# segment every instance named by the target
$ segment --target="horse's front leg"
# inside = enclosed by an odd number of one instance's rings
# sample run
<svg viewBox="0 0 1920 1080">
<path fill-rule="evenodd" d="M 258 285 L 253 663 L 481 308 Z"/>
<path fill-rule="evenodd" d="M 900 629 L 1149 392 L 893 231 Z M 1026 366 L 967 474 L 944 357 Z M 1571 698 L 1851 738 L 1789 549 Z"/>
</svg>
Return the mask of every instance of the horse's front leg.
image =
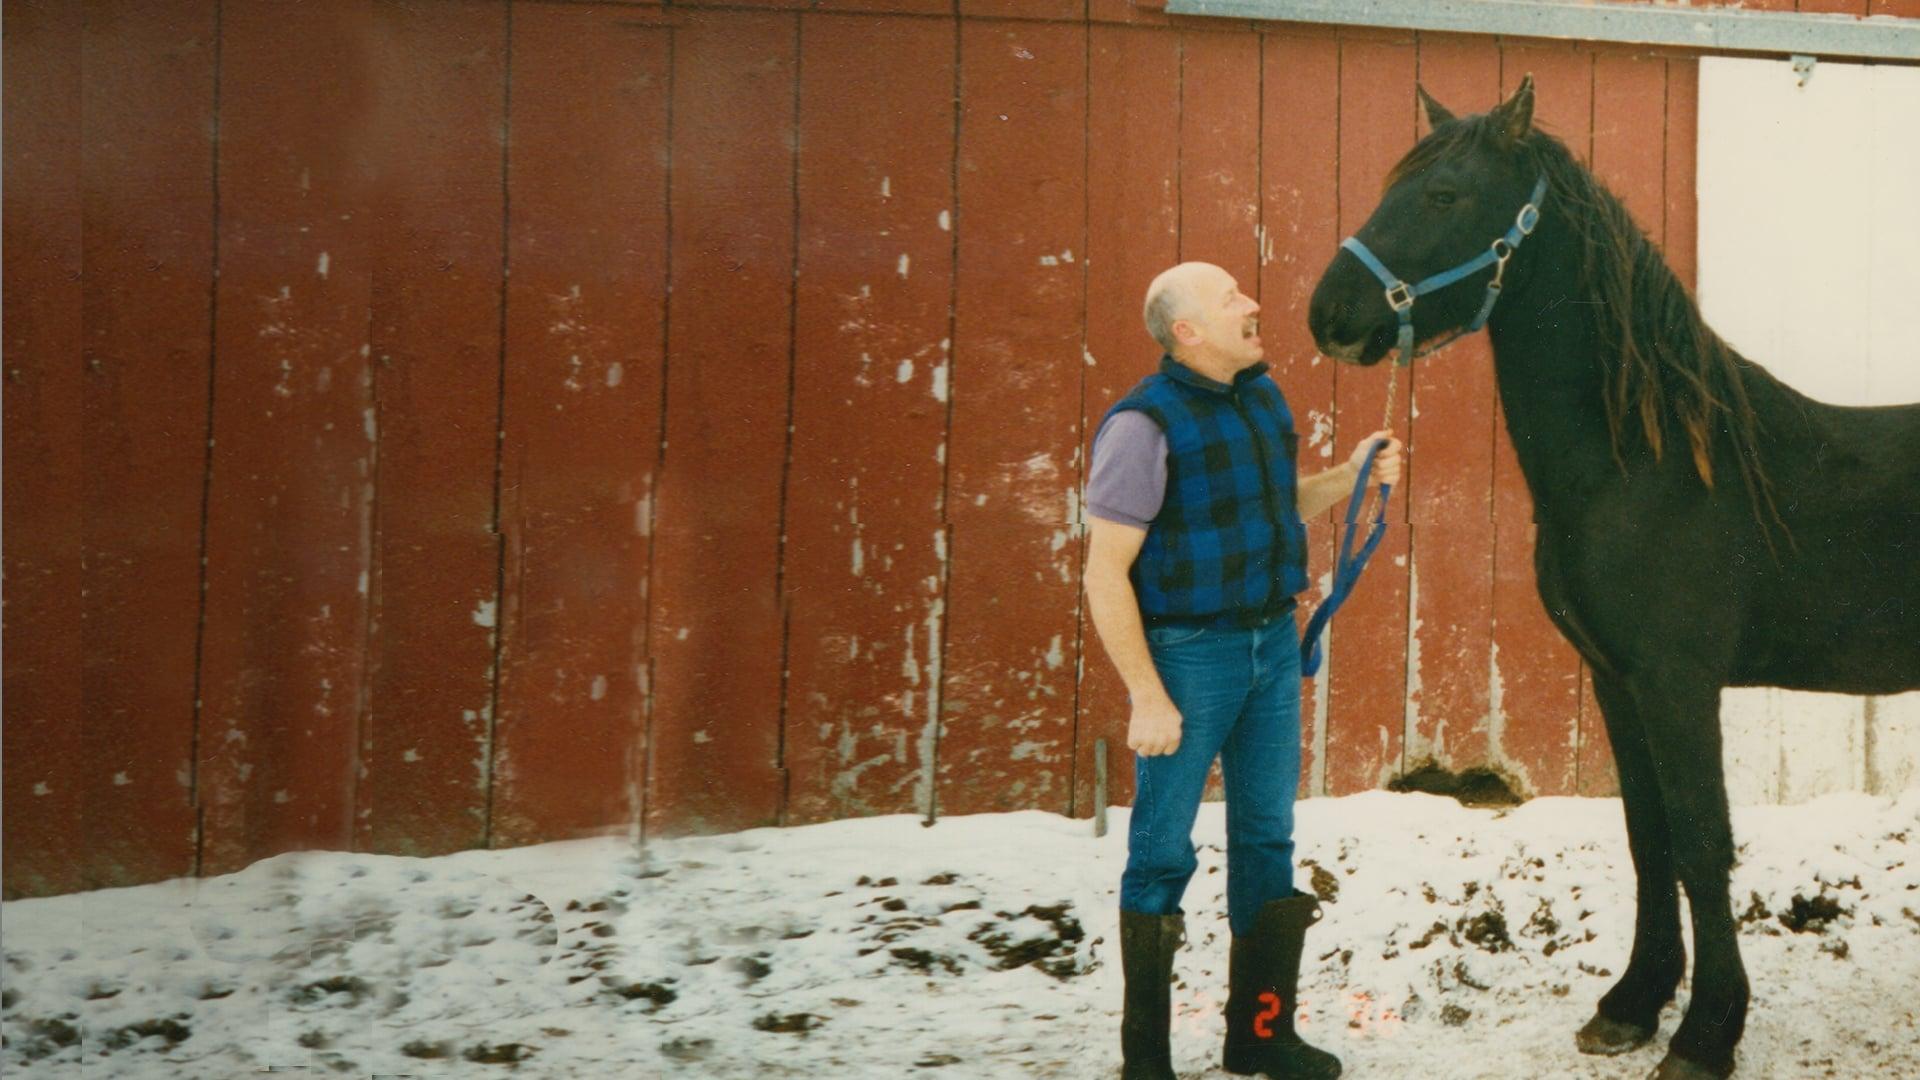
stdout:
<svg viewBox="0 0 1920 1080">
<path fill-rule="evenodd" d="M 1729 896 L 1729 881 L 1734 853 L 1722 760 L 1718 682 L 1699 672 L 1678 667 L 1635 676 L 1630 686 L 1668 822 L 1673 865 L 1687 893 L 1696 953 L 1688 1008 L 1655 1075 L 1658 1080 L 1697 1080 L 1730 1077 L 1748 1006 L 1749 984 L 1739 952 Z"/>
<path fill-rule="evenodd" d="M 1660 1011 L 1673 997 L 1685 969 L 1685 953 L 1680 931 L 1678 892 L 1670 844 L 1669 826 L 1657 775 L 1640 716 L 1624 684 L 1596 671 L 1593 685 L 1603 713 L 1616 764 L 1637 885 L 1635 931 L 1629 960 L 1619 980 L 1600 1000 L 1595 1014 L 1577 1035 L 1577 1046 L 1584 1053 L 1613 1055 L 1628 1052 L 1648 1042 L 1656 1033 Z"/>
</svg>

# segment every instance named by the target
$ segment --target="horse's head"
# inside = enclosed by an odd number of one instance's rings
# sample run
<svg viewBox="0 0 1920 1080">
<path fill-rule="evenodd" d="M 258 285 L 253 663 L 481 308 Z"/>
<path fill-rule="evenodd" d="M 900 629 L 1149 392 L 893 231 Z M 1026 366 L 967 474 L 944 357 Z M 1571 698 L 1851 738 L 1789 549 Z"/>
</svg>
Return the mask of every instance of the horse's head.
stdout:
<svg viewBox="0 0 1920 1080">
<path fill-rule="evenodd" d="M 1391 170 L 1381 202 L 1354 237 L 1392 274 L 1410 286 L 1473 261 L 1514 227 L 1517 213 L 1529 200 L 1539 175 L 1524 147 L 1532 125 L 1533 89 L 1530 75 L 1510 98 L 1486 114 L 1458 118 L 1419 88 L 1432 131 Z M 1382 282 L 1354 251 L 1339 250 L 1319 280 L 1309 310 L 1309 325 L 1320 351 L 1337 360 L 1371 366 L 1393 350 L 1401 321 Z M 1488 265 L 1451 284 L 1420 295 L 1411 310 L 1415 341 L 1424 342 L 1470 325 L 1481 310 L 1497 267 Z"/>
</svg>

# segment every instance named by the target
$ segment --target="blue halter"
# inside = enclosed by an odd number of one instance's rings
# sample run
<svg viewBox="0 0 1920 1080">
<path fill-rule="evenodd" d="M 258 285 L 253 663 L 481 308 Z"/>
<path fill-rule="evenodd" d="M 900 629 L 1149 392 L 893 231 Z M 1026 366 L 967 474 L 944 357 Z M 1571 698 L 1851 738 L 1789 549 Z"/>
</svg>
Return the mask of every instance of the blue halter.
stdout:
<svg viewBox="0 0 1920 1080">
<path fill-rule="evenodd" d="M 1460 336 L 1483 329 L 1500 295 L 1505 267 L 1512 254 L 1537 225 L 1548 182 L 1543 174 L 1535 185 L 1529 202 L 1518 211 L 1514 224 L 1485 251 L 1454 268 L 1428 277 L 1411 287 L 1397 277 L 1356 237 L 1345 238 L 1340 247 L 1353 253 L 1385 285 L 1387 302 L 1399 317 L 1397 366 L 1408 366 L 1416 356 L 1432 352 Z M 1316 676 L 1324 659 L 1320 639 L 1327 624 L 1357 583 L 1360 574 L 1385 532 L 1385 513 L 1392 485 L 1381 485 L 1376 515 L 1367 537 L 1357 554 L 1352 549 L 1359 511 L 1363 502 L 1372 466 L 1381 444 L 1374 444 L 1360 469 L 1345 514 L 1346 531 L 1333 573 L 1331 590 L 1326 601 L 1315 610 L 1301 636 L 1302 677 Z M 1415 299 L 1457 282 L 1492 264 L 1496 268 L 1480 310 L 1469 325 L 1416 352 L 1411 310 Z"/>
<path fill-rule="evenodd" d="M 1353 253 L 1385 287 L 1386 301 L 1399 317 L 1397 365 L 1406 366 L 1418 355 L 1424 355 L 1467 333 L 1477 332 L 1485 325 L 1500 295 L 1506 263 L 1523 241 L 1536 228 L 1548 183 L 1543 174 L 1533 189 L 1530 200 L 1518 212 L 1514 223 L 1503 236 L 1494 239 L 1487 250 L 1451 269 L 1438 273 L 1410 286 L 1396 276 L 1356 237 L 1347 237 L 1341 244 L 1342 248 Z M 1464 279 L 1490 265 L 1496 267 L 1479 312 L 1468 326 L 1423 350 L 1415 352 L 1412 310 L 1415 299 Z"/>
</svg>

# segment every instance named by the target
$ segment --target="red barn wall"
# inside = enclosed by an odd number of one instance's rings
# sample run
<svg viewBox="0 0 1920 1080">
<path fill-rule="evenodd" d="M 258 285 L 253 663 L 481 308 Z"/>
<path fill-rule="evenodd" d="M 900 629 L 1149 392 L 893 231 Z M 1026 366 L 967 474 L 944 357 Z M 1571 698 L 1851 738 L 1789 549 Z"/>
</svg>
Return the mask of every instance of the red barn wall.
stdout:
<svg viewBox="0 0 1920 1080">
<path fill-rule="evenodd" d="M 1094 741 L 1109 740 L 1110 801 L 1131 800 L 1124 696 L 1084 614 L 1079 490 L 1099 417 L 1157 358 L 1136 314 L 1147 279 L 1179 258 L 1220 262 L 1261 299 L 1270 358 L 1309 439 L 1306 461 L 1332 464 L 1381 420 L 1386 376 L 1317 358 L 1305 329 L 1305 300 L 1338 240 L 1367 216 L 1385 171 L 1420 135 L 1416 80 L 1461 112 L 1484 109 L 1531 71 L 1542 121 L 1601 172 L 1686 277 L 1692 275 L 1695 62 L 1685 54 L 1540 41 L 1173 19 L 1122 0 L 616 4 L 509 2 L 21 3 L 5 9 L 5 885 L 14 896 L 217 872 L 301 846 L 422 855 L 628 829 L 664 835 L 887 813 L 944 814 L 1026 808 L 1090 815 Z M 1327 671 L 1306 687 L 1307 795 L 1365 791 L 1419 764 L 1497 765 L 1530 795 L 1608 793 L 1612 769 L 1578 659 L 1546 622 L 1531 584 L 1531 509 L 1498 418 L 1486 346 L 1474 339 L 1420 365 L 1398 396 L 1398 426 L 1414 450 L 1386 543 L 1334 634 Z M 1314 578 L 1327 573 L 1336 539 L 1333 517 L 1311 523 Z"/>
</svg>

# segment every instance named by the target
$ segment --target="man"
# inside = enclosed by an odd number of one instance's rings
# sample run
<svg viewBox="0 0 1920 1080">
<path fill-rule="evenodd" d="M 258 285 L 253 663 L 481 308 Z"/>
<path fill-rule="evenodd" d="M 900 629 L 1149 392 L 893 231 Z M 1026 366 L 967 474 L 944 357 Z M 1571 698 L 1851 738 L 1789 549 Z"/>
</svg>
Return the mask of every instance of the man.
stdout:
<svg viewBox="0 0 1920 1080">
<path fill-rule="evenodd" d="M 1123 1028 L 1124 1080 L 1170 1080 L 1169 985 L 1173 953 L 1185 935 L 1181 897 L 1197 865 L 1191 833 L 1211 763 L 1219 755 L 1226 788 L 1228 916 L 1232 935 L 1223 1065 L 1231 1073 L 1315 1079 L 1339 1076 L 1339 1059 L 1302 1041 L 1292 1027 L 1304 931 L 1321 915 L 1315 899 L 1292 888 L 1292 812 L 1300 768 L 1300 653 L 1294 596 L 1306 588 L 1304 517 L 1315 516 L 1347 496 L 1371 444 L 1385 442 L 1371 476 L 1376 483 L 1398 481 L 1401 448 L 1388 432 L 1374 432 L 1342 466 L 1302 479 L 1296 473 L 1297 438 L 1283 395 L 1268 375 L 1257 330 L 1258 306 L 1224 269 L 1205 263 L 1183 263 L 1160 274 L 1147 290 L 1146 327 L 1165 351 L 1159 368 L 1112 408 L 1096 438 L 1087 491 L 1091 533 L 1085 590 L 1099 637 L 1128 688 L 1131 705 L 1128 745 L 1136 752 L 1136 791 L 1120 893 L 1122 966 L 1126 983 Z"/>
</svg>

